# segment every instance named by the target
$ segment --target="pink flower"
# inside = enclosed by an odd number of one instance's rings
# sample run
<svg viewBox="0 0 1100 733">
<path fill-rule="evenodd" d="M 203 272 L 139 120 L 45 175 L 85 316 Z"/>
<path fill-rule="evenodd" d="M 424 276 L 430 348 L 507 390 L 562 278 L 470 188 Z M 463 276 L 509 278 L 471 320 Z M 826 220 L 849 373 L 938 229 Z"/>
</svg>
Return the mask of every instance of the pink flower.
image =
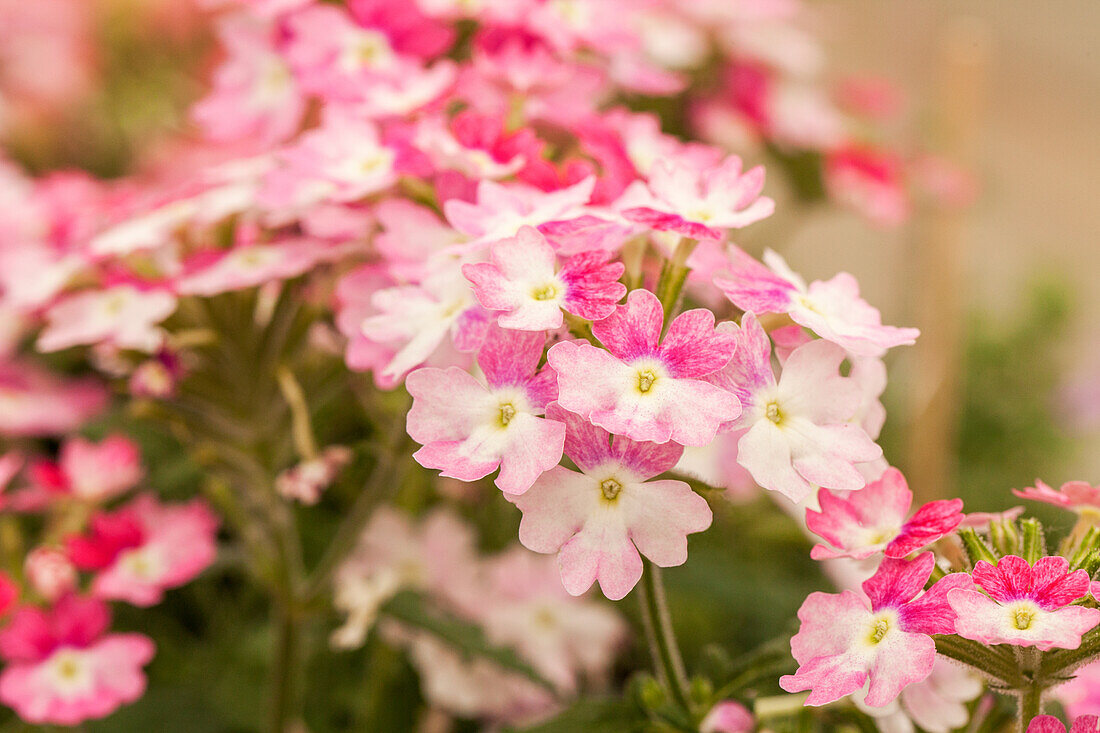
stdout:
<svg viewBox="0 0 1100 733">
<path fill-rule="evenodd" d="M 145 692 L 146 680 L 141 668 L 150 661 L 155 649 L 152 641 L 141 634 L 105 634 L 110 622 L 110 612 L 104 602 L 70 595 L 63 598 L 47 611 L 28 606 L 19 609 L 8 626 L 0 632 L 0 654 L 9 662 L 0 676 L 0 701 L 14 709 L 25 721 L 36 724 L 75 725 L 87 720 L 103 718 L 121 706 L 137 700 Z"/>
<path fill-rule="evenodd" d="M 295 210 L 307 208 L 323 201 L 340 202 L 356 201 L 389 188 L 398 179 L 394 168 L 396 153 L 381 142 L 375 125 L 340 114 L 327 114 L 321 126 L 302 134 L 294 144 L 278 153 L 282 165 L 268 174 L 259 196 L 260 203 L 271 210 L 289 208 Z"/>
<path fill-rule="evenodd" d="M 504 312 L 496 319 L 499 325 L 506 328 L 537 331 L 560 328 L 563 322 L 562 309 L 587 320 L 598 320 L 612 314 L 616 304 L 626 293 L 626 287 L 617 281 L 625 269 L 620 262 L 608 263 L 610 253 L 603 251 L 584 252 L 570 257 L 558 270 L 554 250 L 537 230 L 526 226 L 520 229 L 516 237 L 502 240 L 491 247 L 491 263 L 466 264 L 462 269 L 464 275 L 473 284 L 475 295 L 484 308 Z"/>
<path fill-rule="evenodd" d="M 874 222 L 886 226 L 896 226 L 902 224 L 911 213 L 911 204 L 906 190 L 901 160 L 897 155 L 878 150 L 854 146 L 848 146 L 830 152 L 826 157 L 824 175 L 826 187 L 832 197 L 864 215 Z"/>
<path fill-rule="evenodd" d="M 1100 714 L 1100 661 L 1093 661 L 1073 671 L 1073 678 L 1055 688 L 1051 695 L 1060 701 L 1070 717 L 1088 714 Z"/>
<path fill-rule="evenodd" d="M 66 479 L 67 489 L 72 495 L 84 500 L 101 501 L 115 497 L 135 487 L 144 475 L 138 446 L 124 435 L 111 435 L 96 444 L 78 437 L 67 440 L 61 448 L 59 465 Z"/>
<path fill-rule="evenodd" d="M 104 407 L 107 401 L 107 394 L 102 384 L 93 379 L 86 379 L 65 381 L 28 362 L 0 362 L 0 435 L 13 436 L 58 435 L 75 430 Z"/>
<path fill-rule="evenodd" d="M 149 352 L 154 350 L 162 343 L 163 335 L 156 326 L 176 310 L 176 297 L 165 290 L 141 290 L 131 285 L 119 285 L 108 289 L 87 290 L 67 296 L 51 307 L 46 314 L 48 324 L 38 337 L 37 348 L 43 352 L 57 351 L 79 345 L 106 343 L 122 348 Z"/>
<path fill-rule="evenodd" d="M 427 368 L 411 373 L 406 380 L 406 386 L 414 401 L 407 418 L 408 435 L 424 446 L 413 455 L 422 466 L 443 470 L 441 474 L 471 482 L 501 468 L 495 484 L 508 495 L 524 493 L 541 474 L 557 464 L 561 457 L 565 436 L 565 425 L 539 417 L 554 396 L 553 371 L 537 371 L 546 337 L 541 333 L 493 329 L 478 355 L 478 363 L 485 375 L 487 386 L 456 366 L 446 370 Z"/>
<path fill-rule="evenodd" d="M 588 203 L 595 183 L 595 177 L 589 177 L 575 184 L 557 191 L 546 192 L 523 185 L 505 186 L 485 179 L 478 184 L 476 204 L 452 198 L 444 203 L 444 209 L 448 222 L 457 230 L 472 237 L 474 241 L 464 246 L 464 249 L 473 249 L 481 245 L 516 236 L 523 226 L 537 227 L 549 222 L 576 218 L 584 213 L 582 206 Z"/>
<path fill-rule="evenodd" d="M 1049 715 L 1041 715 L 1032 719 L 1027 729 L 1027 733 L 1066 733 L 1066 728 L 1057 717 Z M 1075 718 L 1068 733 L 1094 733 L 1100 730 L 1100 718 L 1095 715 L 1083 715 Z"/>
<path fill-rule="evenodd" d="M 523 512 L 519 533 L 520 542 L 527 548 L 542 553 L 557 553 L 564 587 L 570 594 L 581 595 L 597 580 L 605 595 L 615 601 L 625 596 L 640 579 L 643 567 L 640 553 L 662 568 L 679 565 L 687 560 L 687 534 L 702 531 L 710 525 L 712 516 L 706 501 L 680 480 L 648 480 L 674 467 L 682 452 L 681 446 L 668 442 L 661 444 L 636 442 L 621 435 L 614 435 L 553 404 L 548 409 L 548 417 L 567 423 L 565 453 L 581 470 L 580 474 L 558 465 L 542 475 L 524 495 L 507 497 Z"/>
<path fill-rule="evenodd" d="M 323 262 L 339 259 L 350 251 L 349 246 L 332 246 L 315 239 L 294 238 L 278 241 L 242 245 L 211 257 L 196 258 L 196 264 L 191 271 L 177 280 L 176 289 L 180 295 L 211 296 L 226 292 L 251 288 L 268 282 L 291 279 L 299 276 Z"/>
<path fill-rule="evenodd" d="M 846 355 L 837 345 L 819 339 L 798 347 L 787 358 L 777 383 L 770 362 L 771 343 L 752 312 L 744 314 L 740 329 L 730 323 L 725 333 L 735 338 L 737 353 L 728 366 L 706 379 L 738 395 L 744 410 L 734 426 L 747 431 L 738 443 L 738 463 L 747 469 L 762 487 L 782 493 L 797 504 L 811 494 L 816 486 L 847 490 L 862 489 L 866 481 L 855 465 L 881 457 L 880 449 L 853 419 L 862 401 L 860 388 L 852 379 L 840 376 L 839 368 Z"/>
<path fill-rule="evenodd" d="M 1085 570 L 1069 571 L 1068 561 L 1062 556 L 1041 557 L 1033 567 L 1020 557 L 1009 555 L 1000 559 L 996 567 L 984 561 L 977 562 L 972 573 L 976 583 L 985 590 L 986 594 L 970 589 L 954 589 L 948 596 L 951 607 L 958 615 L 956 634 L 988 644 L 1011 644 L 1019 646 L 1033 646 L 1042 651 L 1056 648 L 1076 649 L 1080 644 L 1082 635 L 1100 623 L 1100 610 L 1078 606 L 1067 605 L 1089 593 L 1089 576 Z"/>
<path fill-rule="evenodd" d="M 923 730 L 929 733 L 948 733 L 966 725 L 971 716 L 966 703 L 979 697 L 984 689 L 982 679 L 972 670 L 942 656 L 937 656 L 931 673 L 925 680 L 913 684 L 902 690 L 900 698 L 905 714 Z"/>
<path fill-rule="evenodd" d="M 688 310 L 675 318 L 662 341 L 663 310 L 657 297 L 645 290 L 635 290 L 610 316 L 593 324 L 593 332 L 607 350 L 586 343 L 562 342 L 550 348 L 546 359 L 558 374 L 559 404 L 613 433 L 635 440 L 663 443 L 672 440 L 684 445 L 701 446 L 710 443 L 721 424 L 740 415 L 740 405 L 735 395 L 701 380 L 721 368 L 733 357 L 736 339 L 732 334 L 715 332 L 713 313 L 704 309 Z"/>
<path fill-rule="evenodd" d="M 936 652 L 932 634 L 954 633 L 955 615 L 945 597 L 954 589 L 973 586 L 970 577 L 962 572 L 949 575 L 918 597 L 934 566 L 934 555 L 929 551 L 912 560 L 886 558 L 874 576 L 862 584 L 866 600 L 852 590 L 838 594 L 812 593 L 799 609 L 800 629 L 791 642 L 793 654 L 800 666 L 795 674 L 781 677 L 780 686 L 788 692 L 811 690 L 806 705 L 823 705 L 858 691 L 869 681 L 865 704 L 879 708 L 893 701 L 905 687 L 926 678 L 932 671 Z"/>
<path fill-rule="evenodd" d="M 248 141 L 263 146 L 285 140 L 297 129 L 305 109 L 305 100 L 286 62 L 276 48 L 276 29 L 274 24 L 235 14 L 220 23 L 217 34 L 230 57 L 215 70 L 212 93 L 192 107 L 191 114 L 210 139 L 220 141 Z"/>
<path fill-rule="evenodd" d="M 332 483 L 343 468 L 353 457 L 352 451 L 344 446 L 330 446 L 313 459 L 303 461 L 276 476 L 275 486 L 277 493 L 287 499 L 296 500 L 305 505 L 315 505 L 319 500 L 322 492 Z"/>
<path fill-rule="evenodd" d="M 191 580 L 214 561 L 217 551 L 215 538 L 218 521 L 203 501 L 197 500 L 185 504 L 163 505 L 150 495 L 142 495 L 118 511 L 93 517 L 90 536 L 73 537 L 68 540 L 69 556 L 79 568 L 99 570 L 92 584 L 92 592 L 100 598 L 123 600 L 137 606 L 151 606 L 161 601 L 165 590 L 183 585 Z"/>
<path fill-rule="evenodd" d="M 785 261 L 773 251 L 767 250 L 764 255 L 765 267 L 741 250 L 735 248 L 729 276 L 717 276 L 713 281 L 738 308 L 757 313 L 785 313 L 794 321 L 857 356 L 881 356 L 886 350 L 895 346 L 914 343 L 920 331 L 912 328 L 898 328 L 882 325 L 879 311 L 860 298 L 858 282 L 849 273 L 839 273 L 828 281 L 815 281 L 807 286 L 803 278 L 791 270 Z"/>
<path fill-rule="evenodd" d="M 1057 491 L 1040 480 L 1036 480 L 1036 486 L 1022 490 L 1013 489 L 1013 493 L 1019 497 L 1044 502 L 1070 510 L 1080 514 L 1091 514 L 1100 513 L 1100 486 L 1092 486 L 1084 481 L 1072 481 L 1064 483 Z"/>
<path fill-rule="evenodd" d="M 24 565 L 24 573 L 29 584 L 41 597 L 51 603 L 76 589 L 78 579 L 76 569 L 64 551 L 54 547 L 40 546 L 28 553 Z"/>
<path fill-rule="evenodd" d="M 691 160 L 667 159 L 656 162 L 649 176 L 648 185 L 638 182 L 629 187 L 618 204 L 626 218 L 658 230 L 672 231 L 693 239 L 722 239 L 725 229 L 743 227 L 770 216 L 774 210 L 774 200 L 760 196 L 764 183 L 764 169 L 760 165 L 742 174 L 742 160 L 737 156 L 729 156 L 720 165 L 700 167 Z"/>
<path fill-rule="evenodd" d="M 806 522 L 809 529 L 829 542 L 832 547 L 818 543 L 810 554 L 815 560 L 845 556 L 861 560 L 879 552 L 890 558 L 902 558 L 929 545 L 954 530 L 962 520 L 962 499 L 940 500 L 923 505 L 907 522 L 906 517 L 913 497 L 901 472 L 891 467 L 880 478 L 846 498 L 824 488 L 817 494 L 822 511 L 806 510 Z"/>
<path fill-rule="evenodd" d="M 756 728 L 755 720 L 750 712 L 741 704 L 731 700 L 725 700 L 714 705 L 704 718 L 699 727 L 700 733 L 752 733 Z"/>
</svg>

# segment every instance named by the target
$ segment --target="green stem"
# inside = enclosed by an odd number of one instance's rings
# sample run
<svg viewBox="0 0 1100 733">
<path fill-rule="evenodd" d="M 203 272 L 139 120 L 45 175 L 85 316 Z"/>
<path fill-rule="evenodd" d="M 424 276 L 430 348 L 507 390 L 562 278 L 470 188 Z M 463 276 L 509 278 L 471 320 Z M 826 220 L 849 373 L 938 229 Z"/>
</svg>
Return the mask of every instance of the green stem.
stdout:
<svg viewBox="0 0 1100 733">
<path fill-rule="evenodd" d="M 300 651 L 300 620 L 295 611 L 280 602 L 276 607 L 275 663 L 273 669 L 271 704 L 271 733 L 285 733 L 294 720 L 298 694 L 297 685 L 297 670 Z"/>
<path fill-rule="evenodd" d="M 686 711 L 690 711 L 688 685 L 681 655 L 675 639 L 666 602 L 660 568 L 647 559 L 643 559 L 642 590 L 641 603 L 645 628 L 654 662 L 658 665 L 658 677 L 666 687 L 678 705 Z"/>
<path fill-rule="evenodd" d="M 1042 697 L 1045 689 L 1041 683 L 1033 682 L 1022 689 L 1019 704 L 1018 729 L 1019 733 L 1026 733 L 1032 719 L 1041 714 L 1042 710 Z"/>
<path fill-rule="evenodd" d="M 666 330 L 671 317 L 678 308 L 683 287 L 690 270 L 685 263 L 697 244 L 697 241 L 686 237 L 680 240 L 671 258 L 664 263 L 658 283 L 656 293 L 663 306 L 665 325 Z"/>
<path fill-rule="evenodd" d="M 1010 687 L 1016 687 L 1020 684 L 1017 661 L 995 646 L 991 647 L 954 635 L 934 635 L 937 653 L 963 663 L 997 680 Z"/>
</svg>

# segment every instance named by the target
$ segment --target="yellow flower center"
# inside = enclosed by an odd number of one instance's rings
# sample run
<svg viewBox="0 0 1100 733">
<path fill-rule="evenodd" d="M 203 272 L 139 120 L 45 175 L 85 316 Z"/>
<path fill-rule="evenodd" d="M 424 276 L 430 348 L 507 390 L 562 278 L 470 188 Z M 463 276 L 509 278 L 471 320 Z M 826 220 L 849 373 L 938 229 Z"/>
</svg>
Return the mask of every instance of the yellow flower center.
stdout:
<svg viewBox="0 0 1100 733">
<path fill-rule="evenodd" d="M 773 401 L 768 403 L 765 410 L 765 414 L 768 419 L 777 425 L 781 424 L 783 417 L 782 413 L 777 402 Z"/>
<path fill-rule="evenodd" d="M 558 296 L 558 287 L 553 283 L 548 283 L 534 289 L 531 296 L 538 301 L 547 301 L 552 300 Z"/>
<path fill-rule="evenodd" d="M 516 408 L 510 403 L 505 403 L 499 406 L 499 422 L 502 427 L 506 427 L 515 416 L 516 414 Z"/>
<path fill-rule="evenodd" d="M 889 620 L 880 617 L 873 622 L 868 639 L 869 643 L 874 644 L 880 643 L 884 639 L 890 628 Z"/>
<path fill-rule="evenodd" d="M 608 478 L 601 482 L 600 487 L 603 498 L 609 502 L 615 501 L 623 489 L 623 485 L 614 478 Z"/>
<path fill-rule="evenodd" d="M 639 392 L 646 393 L 651 390 L 658 377 L 656 373 L 651 369 L 646 369 L 637 373 L 638 379 L 637 387 Z"/>
<path fill-rule="evenodd" d="M 1016 629 L 1021 630 L 1026 630 L 1030 628 L 1035 618 L 1035 613 L 1031 609 L 1025 608 L 1017 608 L 1013 615 L 1013 623 Z"/>
</svg>

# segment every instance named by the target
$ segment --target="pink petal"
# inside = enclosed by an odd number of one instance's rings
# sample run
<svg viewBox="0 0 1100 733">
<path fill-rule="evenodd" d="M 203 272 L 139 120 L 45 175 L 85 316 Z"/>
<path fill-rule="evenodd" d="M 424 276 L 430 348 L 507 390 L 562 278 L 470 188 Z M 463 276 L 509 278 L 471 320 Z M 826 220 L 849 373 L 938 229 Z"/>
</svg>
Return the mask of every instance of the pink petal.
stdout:
<svg viewBox="0 0 1100 733">
<path fill-rule="evenodd" d="M 478 353 L 477 361 L 484 374 L 489 385 L 495 388 L 507 385 L 520 385 L 533 377 L 541 360 L 546 339 L 542 332 L 519 331 L 500 328 L 490 328 L 483 345 Z"/>
<path fill-rule="evenodd" d="M 646 290 L 638 289 L 629 294 L 625 305 L 618 306 L 613 313 L 604 319 L 593 324 L 592 330 L 597 339 L 615 356 L 625 361 L 630 361 L 655 354 L 663 325 L 663 310 L 660 302 L 654 294 Z"/>
<path fill-rule="evenodd" d="M 543 553 L 555 553 L 582 528 L 586 519 L 597 505 L 598 497 L 598 487 L 594 479 L 561 466 L 557 466 L 542 474 L 528 491 L 520 495 L 504 495 L 507 499 L 516 505 L 523 514 L 519 530 L 519 541 L 530 550 Z"/>
<path fill-rule="evenodd" d="M 557 465 L 562 456 L 566 430 L 563 423 L 536 417 L 528 413 L 520 413 L 513 418 L 507 428 L 509 442 L 501 457 L 501 471 L 495 483 L 504 493 L 517 494 L 525 492 L 542 473 Z"/>
<path fill-rule="evenodd" d="M 930 575 L 934 562 L 933 552 L 926 552 L 912 560 L 885 558 L 874 575 L 862 584 L 862 589 L 871 601 L 872 610 L 877 611 L 883 608 L 897 608 L 913 599 L 923 588 Z"/>
<path fill-rule="evenodd" d="M 627 595 L 642 576 L 642 562 L 637 550 L 628 538 L 627 531 L 617 513 L 605 513 L 590 517 L 583 529 L 563 546 L 559 555 L 563 586 L 572 595 L 582 595 L 597 579 L 605 596 L 611 600 L 619 600 Z"/>
<path fill-rule="evenodd" d="M 682 313 L 673 320 L 661 344 L 659 353 L 673 376 L 684 378 L 700 378 L 722 369 L 733 357 L 739 339 L 732 333 L 715 333 L 714 313 L 706 309 L 694 309 Z"/>
<path fill-rule="evenodd" d="M 629 529 L 629 536 L 642 554 L 659 566 L 670 567 L 682 564 L 687 560 L 687 534 L 703 531 L 710 526 L 712 515 L 707 502 L 682 481 L 663 480 L 629 485 L 624 488 L 621 499 L 625 522 Z"/>
<path fill-rule="evenodd" d="M 410 436 L 419 443 L 426 444 L 436 441 L 457 441 L 465 439 L 484 418 L 485 413 L 494 402 L 486 387 L 465 371 L 457 367 L 451 367 L 446 370 L 431 368 L 423 368 L 409 374 L 406 380 L 406 387 L 413 398 L 413 404 L 407 416 L 407 429 Z"/>
</svg>

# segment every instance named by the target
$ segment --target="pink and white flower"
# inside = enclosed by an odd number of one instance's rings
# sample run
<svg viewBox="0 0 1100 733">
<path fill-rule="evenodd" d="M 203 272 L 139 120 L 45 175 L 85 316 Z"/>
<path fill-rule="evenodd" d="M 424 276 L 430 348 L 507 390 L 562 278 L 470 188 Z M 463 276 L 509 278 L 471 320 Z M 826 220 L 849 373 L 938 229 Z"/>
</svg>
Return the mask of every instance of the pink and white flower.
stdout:
<svg viewBox="0 0 1100 733">
<path fill-rule="evenodd" d="M 544 553 L 557 553 L 564 587 L 572 595 L 581 595 L 597 580 L 604 594 L 613 601 L 623 598 L 640 579 L 643 566 L 641 554 L 662 568 L 683 564 L 687 557 L 687 534 L 702 531 L 710 525 L 712 516 L 708 503 L 681 480 L 648 480 L 672 468 L 680 458 L 682 447 L 669 441 L 662 444 L 635 441 L 609 432 L 554 404 L 547 408 L 548 416 L 567 425 L 565 453 L 580 468 L 579 473 L 558 465 L 542 475 L 524 495 L 506 497 L 523 512 L 519 533 L 521 543 L 529 549 Z"/>
<path fill-rule="evenodd" d="M 314 458 L 305 460 L 282 472 L 276 477 L 275 488 L 279 495 L 289 500 L 295 500 L 305 505 L 313 505 L 318 502 L 323 491 L 331 484 L 342 469 L 353 457 L 352 451 L 344 446 L 330 446 Z"/>
<path fill-rule="evenodd" d="M 723 333 L 734 337 L 738 353 L 726 367 L 706 380 L 738 395 L 744 410 L 733 426 L 747 431 L 738 443 L 738 463 L 747 469 L 761 486 L 781 493 L 797 504 L 820 486 L 833 489 L 852 490 L 864 488 L 865 480 L 855 465 L 880 458 L 882 451 L 852 419 L 862 401 L 861 389 L 852 379 L 840 375 L 839 368 L 846 355 L 842 348 L 821 339 L 800 346 L 787 357 L 778 382 L 772 370 L 770 340 L 751 311 L 743 316 L 741 327 L 722 325 Z"/>
<path fill-rule="evenodd" d="M 65 488 L 75 497 L 89 501 L 103 501 L 118 496 L 135 487 L 144 476 L 139 447 L 125 435 L 109 435 L 97 444 L 78 437 L 67 440 L 62 446 L 59 459 L 59 467 L 66 481 Z"/>
<path fill-rule="evenodd" d="M 954 530 L 963 519 L 961 499 L 941 500 L 926 503 L 910 519 L 906 519 L 913 497 L 901 472 L 890 467 L 879 479 L 846 497 L 824 488 L 818 494 L 821 511 L 806 510 L 806 523 L 809 529 L 826 540 L 830 545 L 818 544 L 811 550 L 811 557 L 818 559 L 839 557 L 866 558 L 880 552 L 891 558 L 902 558 L 929 545 Z"/>
<path fill-rule="evenodd" d="M 443 475 L 466 481 L 477 480 L 500 468 L 495 484 L 507 494 L 520 494 L 526 491 L 542 473 L 557 465 L 561 457 L 565 438 L 565 424 L 542 417 L 547 404 L 555 397 L 554 376 L 550 369 L 538 370 L 545 341 L 543 333 L 493 329 L 478 355 L 478 363 L 485 375 L 485 384 L 456 366 L 448 369 L 424 368 L 412 373 L 406 378 L 406 386 L 414 401 L 407 418 L 408 435 L 424 446 L 413 455 L 422 466 L 441 470 Z"/>
<path fill-rule="evenodd" d="M 105 343 L 121 348 L 149 352 L 154 350 L 162 343 L 163 335 L 157 325 L 175 311 L 177 301 L 174 295 L 164 290 L 139 288 L 125 284 L 103 289 L 87 290 L 66 296 L 46 312 L 47 326 L 38 337 L 37 348 L 44 352 L 57 351 L 75 346 Z"/>
<path fill-rule="evenodd" d="M 76 589 L 78 580 L 76 569 L 64 551 L 58 548 L 46 546 L 40 546 L 29 552 L 24 562 L 24 574 L 31 588 L 46 601 L 52 603 Z"/>
<path fill-rule="evenodd" d="M 1067 559 L 1059 556 L 1042 557 L 1032 566 L 1020 557 L 1009 555 L 1000 559 L 996 567 L 984 561 L 977 562 L 972 573 L 974 580 L 985 592 L 960 588 L 949 593 L 948 600 L 958 617 L 956 634 L 988 644 L 1010 644 L 1018 646 L 1033 646 L 1043 651 L 1053 648 L 1076 649 L 1080 644 L 1082 635 L 1100 623 L 1100 610 L 1069 604 L 1089 593 L 1089 576 L 1085 570 L 1070 571 Z"/>
<path fill-rule="evenodd" d="M 448 222 L 456 229 L 474 239 L 463 248 L 469 250 L 516 235 L 523 226 L 538 227 L 549 222 L 573 219 L 585 214 L 584 207 L 589 201 L 596 181 L 595 177 L 589 177 L 573 185 L 556 191 L 545 192 L 519 183 L 507 186 L 485 179 L 478 184 L 476 204 L 452 198 L 444 203 L 444 209 Z"/>
<path fill-rule="evenodd" d="M 68 595 L 47 610 L 26 606 L 19 609 L 7 627 L 0 631 L 0 654 L 8 663 L 0 677 L 0 701 L 12 708 L 25 721 L 36 724 L 75 725 L 87 720 L 103 718 L 121 706 L 137 700 L 145 692 L 146 680 L 142 668 L 154 655 L 155 648 L 151 639 L 139 634 L 106 634 L 111 614 L 102 601 Z"/>
<path fill-rule="evenodd" d="M 768 250 L 764 254 L 765 267 L 741 250 L 735 247 L 728 275 L 715 277 L 714 282 L 738 308 L 756 313 L 785 313 L 794 321 L 857 356 L 880 356 L 894 346 L 914 343 L 919 333 L 918 329 L 882 326 L 880 313 L 860 297 L 858 283 L 850 274 L 841 272 L 828 281 L 815 281 L 807 286 L 804 279 L 792 270 L 778 253 Z"/>
<path fill-rule="evenodd" d="M 491 262 L 463 265 L 463 275 L 474 285 L 474 293 L 480 303 L 489 310 L 504 311 L 497 317 L 497 324 L 506 328 L 536 331 L 561 328 L 563 321 L 562 310 L 588 320 L 598 320 L 606 317 L 614 311 L 616 303 L 626 294 L 626 287 L 618 282 L 624 270 L 624 264 L 617 262 L 609 263 L 610 253 L 598 250 L 580 253 L 569 258 L 558 269 L 554 250 L 536 229 L 526 226 L 520 229 L 516 237 L 502 240 L 491 247 Z"/>
<path fill-rule="evenodd" d="M 761 165 L 742 173 L 742 160 L 737 156 L 729 156 L 718 165 L 707 167 L 696 166 L 693 160 L 669 159 L 658 161 L 653 167 L 647 184 L 638 181 L 627 188 L 617 205 L 626 219 L 663 231 L 672 231 L 693 239 L 722 239 L 727 229 L 743 227 L 770 216 L 774 211 L 774 200 L 760 196 L 763 189 L 765 172 Z"/>
<path fill-rule="evenodd" d="M 118 511 L 93 517 L 89 536 L 70 537 L 67 544 L 70 559 L 81 569 L 98 571 L 92 583 L 92 593 L 100 598 L 122 600 L 137 606 L 152 606 L 161 601 L 165 590 L 183 585 L 191 580 L 214 561 L 217 551 L 215 538 L 218 521 L 203 501 L 197 500 L 184 504 L 163 505 L 150 495 L 142 495 Z"/>
<path fill-rule="evenodd" d="M 970 577 L 963 573 L 947 575 L 926 592 L 920 594 L 934 566 L 934 555 L 929 551 L 912 560 L 886 558 L 873 577 L 863 583 L 864 598 L 849 589 L 838 595 L 817 592 L 810 595 L 799 610 L 800 630 L 791 640 L 792 651 L 799 664 L 797 673 L 780 678 L 780 686 L 788 692 L 811 691 L 806 705 L 824 705 L 856 692 L 869 682 L 864 703 L 873 707 L 884 706 L 895 700 L 904 688 L 928 677 L 933 668 L 936 652 L 932 634 L 951 634 L 955 628 L 955 615 L 946 597 L 955 590 L 973 586 Z"/>
<path fill-rule="evenodd" d="M 615 434 L 635 440 L 662 443 L 672 440 L 683 445 L 702 446 L 712 441 L 720 425 L 741 415 L 741 405 L 734 394 L 702 380 L 725 366 L 734 355 L 736 336 L 715 330 L 713 313 L 704 309 L 689 310 L 676 317 L 661 340 L 664 317 L 660 300 L 647 290 L 634 290 L 612 314 L 593 325 L 593 333 L 607 350 L 586 343 L 564 342 L 552 346 L 546 358 L 558 375 L 559 402 L 562 407 Z"/>
<path fill-rule="evenodd" d="M 1055 505 L 1075 512 L 1079 514 L 1100 515 L 1100 486 L 1093 486 L 1084 481 L 1072 481 L 1064 483 L 1057 491 L 1040 480 L 1036 480 L 1036 485 L 1022 490 L 1013 489 L 1013 493 L 1019 497 Z"/>
</svg>

